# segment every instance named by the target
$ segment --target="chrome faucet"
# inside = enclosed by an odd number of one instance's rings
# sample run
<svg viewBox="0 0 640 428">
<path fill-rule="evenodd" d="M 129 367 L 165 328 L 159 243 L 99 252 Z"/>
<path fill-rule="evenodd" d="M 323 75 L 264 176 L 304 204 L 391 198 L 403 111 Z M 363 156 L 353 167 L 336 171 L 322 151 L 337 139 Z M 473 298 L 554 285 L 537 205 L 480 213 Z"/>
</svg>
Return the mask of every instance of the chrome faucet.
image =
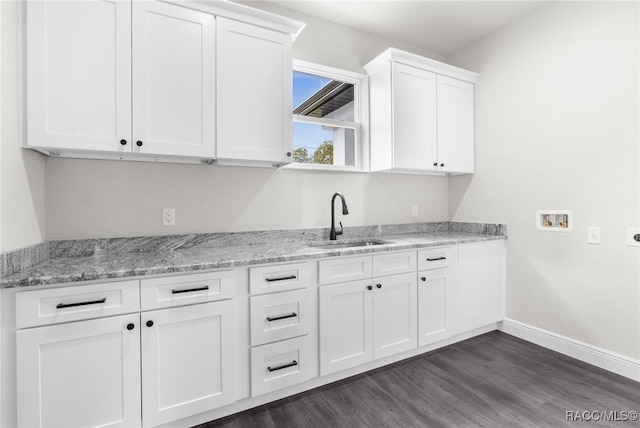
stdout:
<svg viewBox="0 0 640 428">
<path fill-rule="evenodd" d="M 344 216 L 349 214 L 345 199 L 342 194 L 337 192 L 332 196 L 331 203 L 331 221 L 330 240 L 336 240 L 337 236 L 343 234 L 343 227 L 340 221 L 340 230 L 336 232 L 335 223 L 335 201 L 336 197 L 340 196 L 342 203 L 342 212 Z"/>
</svg>

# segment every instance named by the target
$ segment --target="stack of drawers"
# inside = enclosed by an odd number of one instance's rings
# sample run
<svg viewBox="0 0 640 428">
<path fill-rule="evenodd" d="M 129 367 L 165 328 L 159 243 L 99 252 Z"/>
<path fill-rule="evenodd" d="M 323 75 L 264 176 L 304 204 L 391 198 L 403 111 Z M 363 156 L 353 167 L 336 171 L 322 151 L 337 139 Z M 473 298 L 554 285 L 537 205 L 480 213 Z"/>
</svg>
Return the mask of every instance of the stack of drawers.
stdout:
<svg viewBox="0 0 640 428">
<path fill-rule="evenodd" d="M 310 296 L 311 267 L 310 262 L 301 262 L 259 267 L 249 269 L 250 298 L 251 370 L 251 395 L 256 396 L 308 380 L 311 376 L 309 360 Z"/>
</svg>

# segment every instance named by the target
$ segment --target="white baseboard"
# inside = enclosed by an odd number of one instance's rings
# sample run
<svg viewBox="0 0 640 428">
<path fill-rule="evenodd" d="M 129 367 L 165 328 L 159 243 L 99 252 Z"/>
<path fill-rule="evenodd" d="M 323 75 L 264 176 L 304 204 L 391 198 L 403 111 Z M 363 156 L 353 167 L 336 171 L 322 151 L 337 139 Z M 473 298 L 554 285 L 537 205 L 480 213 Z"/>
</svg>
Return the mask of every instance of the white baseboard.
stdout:
<svg viewBox="0 0 640 428">
<path fill-rule="evenodd" d="M 500 331 L 555 351 L 631 379 L 640 382 L 640 360 L 632 358 L 561 335 L 510 319 L 504 319 L 500 327 Z"/>
</svg>

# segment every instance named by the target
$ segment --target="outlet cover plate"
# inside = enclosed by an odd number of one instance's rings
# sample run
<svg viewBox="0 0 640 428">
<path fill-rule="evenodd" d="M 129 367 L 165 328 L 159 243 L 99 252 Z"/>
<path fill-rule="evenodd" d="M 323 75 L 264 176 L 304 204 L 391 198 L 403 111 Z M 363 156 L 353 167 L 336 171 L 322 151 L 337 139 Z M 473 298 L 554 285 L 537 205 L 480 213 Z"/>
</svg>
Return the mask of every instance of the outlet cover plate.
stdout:
<svg viewBox="0 0 640 428">
<path fill-rule="evenodd" d="M 600 244 L 601 242 L 601 232 L 600 227 L 588 227 L 587 230 L 587 243 L 596 244 Z"/>
</svg>

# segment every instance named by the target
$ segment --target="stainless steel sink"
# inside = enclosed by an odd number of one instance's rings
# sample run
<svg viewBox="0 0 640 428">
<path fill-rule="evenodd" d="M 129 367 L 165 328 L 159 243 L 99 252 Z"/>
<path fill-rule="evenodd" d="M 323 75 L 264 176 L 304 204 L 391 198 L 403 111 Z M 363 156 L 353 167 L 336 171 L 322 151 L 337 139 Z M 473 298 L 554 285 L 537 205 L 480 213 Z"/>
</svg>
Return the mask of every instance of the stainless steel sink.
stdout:
<svg viewBox="0 0 640 428">
<path fill-rule="evenodd" d="M 309 246 L 316 248 L 323 249 L 341 249 L 345 248 L 368 247 L 387 244 L 391 242 L 380 240 L 371 239 L 373 240 L 353 241 L 349 241 L 343 242 L 337 241 L 337 242 L 317 244 L 310 244 Z"/>
</svg>

